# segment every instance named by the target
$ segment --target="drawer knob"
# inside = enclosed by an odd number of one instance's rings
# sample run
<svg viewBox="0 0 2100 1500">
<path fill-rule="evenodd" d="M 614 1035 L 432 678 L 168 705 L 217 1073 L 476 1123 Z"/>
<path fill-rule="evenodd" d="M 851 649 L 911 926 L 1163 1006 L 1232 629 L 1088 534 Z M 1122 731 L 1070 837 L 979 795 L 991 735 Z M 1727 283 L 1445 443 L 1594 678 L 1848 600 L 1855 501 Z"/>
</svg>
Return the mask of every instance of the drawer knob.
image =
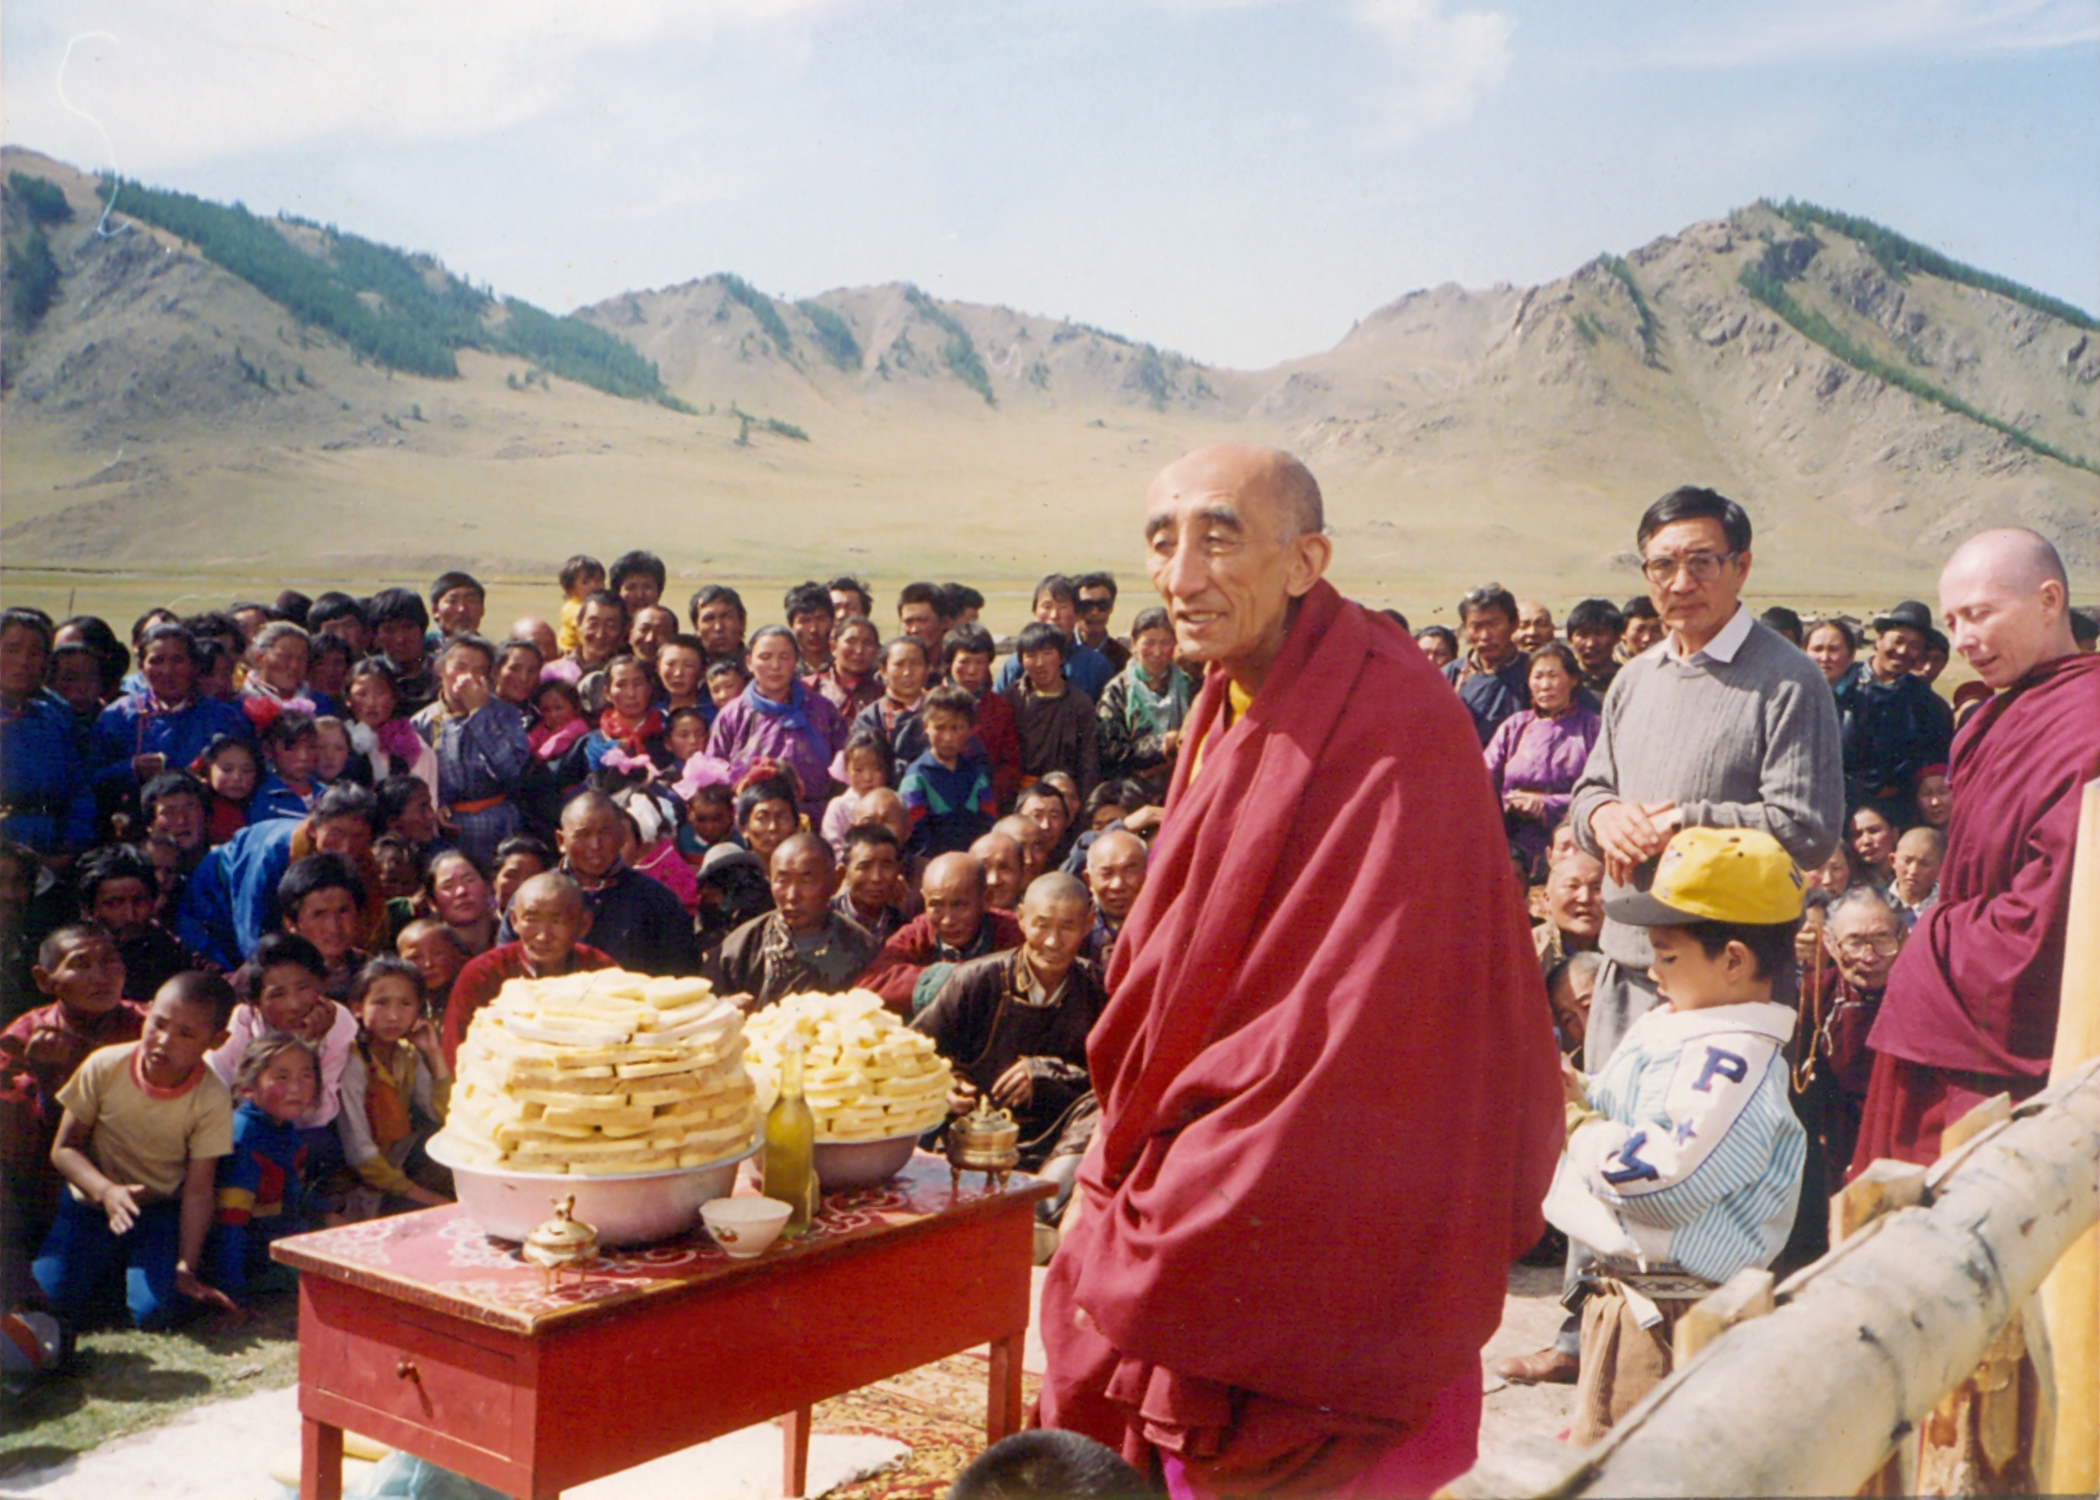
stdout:
<svg viewBox="0 0 2100 1500">
<path fill-rule="evenodd" d="M 397 1362 L 396 1371 L 397 1378 L 420 1384 L 420 1374 L 413 1360 L 406 1356 L 402 1356 Z"/>
</svg>

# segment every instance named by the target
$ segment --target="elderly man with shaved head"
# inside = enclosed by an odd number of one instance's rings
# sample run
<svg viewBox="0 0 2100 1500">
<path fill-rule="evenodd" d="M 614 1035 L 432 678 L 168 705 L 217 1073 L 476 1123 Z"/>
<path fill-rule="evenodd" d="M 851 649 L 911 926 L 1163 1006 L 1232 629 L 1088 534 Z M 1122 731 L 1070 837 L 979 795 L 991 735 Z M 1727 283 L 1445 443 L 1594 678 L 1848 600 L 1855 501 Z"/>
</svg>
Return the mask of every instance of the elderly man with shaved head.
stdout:
<svg viewBox="0 0 2100 1500">
<path fill-rule="evenodd" d="M 1953 646 L 1995 695 L 1965 722 L 1955 737 L 1948 772 L 1954 803 L 1937 901 L 1923 912 L 1894 967 L 1868 1042 L 1875 1054 L 1853 1172 L 1880 1156 L 1928 1164 L 1938 1157 L 1941 1130 L 1977 1103 L 2003 1091 L 2018 1099 L 2041 1089 L 2050 1067 L 2062 981 L 2074 843 L 2082 785 L 2100 775 L 2100 657 L 2078 653 L 2069 624 L 2067 574 L 2053 545 L 2030 530 L 2007 528 L 1983 532 L 1958 547 L 1940 575 L 1940 610 Z"/>
<path fill-rule="evenodd" d="M 956 965 L 1021 946 L 1020 928 L 1010 910 L 998 909 L 990 898 L 990 879 L 987 861 L 974 853 L 950 853 L 937 856 L 927 866 L 920 885 L 924 911 L 890 936 L 862 979 L 862 986 L 880 995 L 889 1007 L 910 1017 L 925 1009 Z M 978 844 L 994 839 L 1009 843 L 1008 855 L 1018 873 L 1018 853 L 1002 835 L 988 834 Z"/>
<path fill-rule="evenodd" d="M 839 876 L 831 846 L 816 833 L 797 832 L 784 839 L 771 856 L 768 875 L 776 908 L 732 930 L 704 970 L 718 992 L 737 999 L 748 1009 L 759 1009 L 793 993 L 839 994 L 855 986 L 877 953 L 878 944 L 867 930 L 832 903 Z"/>
<path fill-rule="evenodd" d="M 1499 1324 L 1509 1262 L 1532 1244 L 1563 1132 L 1549 1015 L 1470 716 L 1400 625 L 1342 597 L 1323 577 L 1331 555 L 1319 486 L 1300 461 L 1273 450 L 1225 444 L 1186 455 L 1155 478 L 1143 503 L 1147 563 L 1185 659 L 1204 664 L 1146 875 L 1109 965 L 1110 1001 L 1088 1043 L 1100 1121 L 1079 1173 L 1078 1223 L 1068 1224 L 1043 1292 L 1044 1424 L 1087 1432 L 1181 1495 L 1426 1494 L 1473 1463 L 1481 1409 L 1480 1348 Z"/>
</svg>

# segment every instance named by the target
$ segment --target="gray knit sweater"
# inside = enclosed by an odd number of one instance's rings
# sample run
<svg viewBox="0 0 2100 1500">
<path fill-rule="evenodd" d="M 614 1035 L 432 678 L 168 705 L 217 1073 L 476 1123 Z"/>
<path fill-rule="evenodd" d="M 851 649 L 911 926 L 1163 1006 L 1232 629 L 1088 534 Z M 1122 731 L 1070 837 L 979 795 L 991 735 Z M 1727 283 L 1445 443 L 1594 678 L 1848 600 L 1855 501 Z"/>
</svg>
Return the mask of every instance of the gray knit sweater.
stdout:
<svg viewBox="0 0 2100 1500">
<path fill-rule="evenodd" d="M 1622 667 L 1604 700 L 1602 729 L 1572 794 L 1569 814 L 1579 845 L 1602 857 L 1589 823 L 1595 811 L 1611 801 L 1675 801 L 1683 810 L 1685 826 L 1761 828 L 1773 835 L 1805 871 L 1827 860 L 1842 835 L 1845 793 L 1840 732 L 1832 690 L 1809 657 L 1762 624 L 1755 624 L 1732 662 L 1681 663 L 1658 645 Z M 1598 943 L 1608 959 L 1644 971 L 1653 958 L 1645 930 L 1606 920 Z M 1607 902 L 1622 889 L 1607 881 Z"/>
</svg>

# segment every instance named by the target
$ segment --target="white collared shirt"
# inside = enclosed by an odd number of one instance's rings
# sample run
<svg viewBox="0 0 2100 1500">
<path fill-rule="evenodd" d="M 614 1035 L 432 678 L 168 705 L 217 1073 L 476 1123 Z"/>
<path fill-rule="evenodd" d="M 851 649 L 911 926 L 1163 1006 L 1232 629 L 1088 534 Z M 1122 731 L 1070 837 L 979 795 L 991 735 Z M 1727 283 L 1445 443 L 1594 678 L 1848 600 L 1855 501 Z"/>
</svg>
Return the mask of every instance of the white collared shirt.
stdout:
<svg viewBox="0 0 2100 1500">
<path fill-rule="evenodd" d="M 1669 658 L 1695 665 L 1711 662 L 1730 664 L 1750 634 L 1754 621 L 1746 606 L 1739 601 L 1737 610 L 1720 632 L 1702 648 L 1685 657 L 1678 655 L 1675 633 L 1665 634 L 1664 651 Z"/>
</svg>

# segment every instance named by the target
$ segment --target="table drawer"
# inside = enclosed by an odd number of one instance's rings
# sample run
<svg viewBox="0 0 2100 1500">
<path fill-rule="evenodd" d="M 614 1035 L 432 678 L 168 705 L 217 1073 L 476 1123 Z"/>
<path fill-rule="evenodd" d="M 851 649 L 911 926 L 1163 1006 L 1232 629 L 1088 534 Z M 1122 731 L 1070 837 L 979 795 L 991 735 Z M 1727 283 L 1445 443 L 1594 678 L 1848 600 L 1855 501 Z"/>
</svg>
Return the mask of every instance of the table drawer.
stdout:
<svg viewBox="0 0 2100 1500">
<path fill-rule="evenodd" d="M 302 1384 L 406 1422 L 444 1434 L 495 1454 L 511 1453 L 519 1372 L 517 1360 L 487 1347 L 448 1336 L 402 1319 L 358 1319 L 311 1341 L 312 1359 L 308 1368 L 306 1340 L 302 1339 Z"/>
</svg>

